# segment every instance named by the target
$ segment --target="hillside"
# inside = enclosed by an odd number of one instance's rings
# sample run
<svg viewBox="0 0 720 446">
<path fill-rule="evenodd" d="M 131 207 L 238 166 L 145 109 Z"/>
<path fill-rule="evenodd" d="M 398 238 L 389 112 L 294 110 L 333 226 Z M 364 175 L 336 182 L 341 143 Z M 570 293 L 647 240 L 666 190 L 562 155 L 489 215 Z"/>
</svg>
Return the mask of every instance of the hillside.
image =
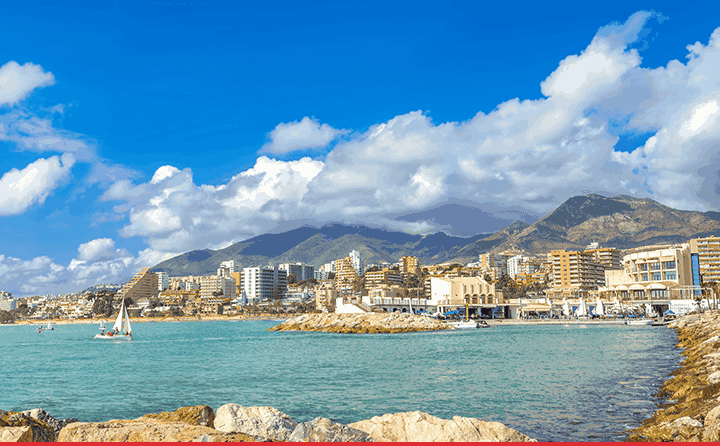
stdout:
<svg viewBox="0 0 720 446">
<path fill-rule="evenodd" d="M 610 197 L 592 194 L 572 197 L 546 216 L 530 225 L 519 220 L 492 234 L 479 234 L 472 237 L 455 237 L 441 232 L 424 236 L 359 226 L 332 224 L 318 228 L 304 227 L 278 234 L 266 234 L 237 243 L 220 250 L 203 250 L 188 252 L 154 266 L 153 271 L 167 271 L 171 276 L 212 274 L 223 260 L 234 260 L 243 267 L 292 262 L 299 262 L 319 266 L 345 256 L 352 250 L 358 250 L 366 263 L 394 262 L 404 255 L 417 256 L 424 265 L 452 262 L 466 263 L 477 260 L 479 254 L 489 251 L 497 252 L 512 248 L 524 250 L 529 253 L 540 254 L 561 248 L 581 249 L 595 241 L 602 246 L 623 249 L 661 243 L 680 243 L 694 237 L 720 234 L 720 214 L 713 212 L 682 211 L 665 206 L 651 199 L 640 199 L 622 195 Z"/>
</svg>

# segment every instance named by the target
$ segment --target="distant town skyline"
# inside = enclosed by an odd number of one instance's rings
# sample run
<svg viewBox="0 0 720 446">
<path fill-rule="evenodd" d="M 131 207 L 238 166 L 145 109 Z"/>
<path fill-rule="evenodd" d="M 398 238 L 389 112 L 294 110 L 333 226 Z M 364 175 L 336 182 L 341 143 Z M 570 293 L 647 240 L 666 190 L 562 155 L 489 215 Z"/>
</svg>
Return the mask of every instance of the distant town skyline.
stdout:
<svg viewBox="0 0 720 446">
<path fill-rule="evenodd" d="M 720 140 L 720 6 L 698 2 L 657 2 L 652 12 L 622 1 L 599 6 L 486 4 L 474 2 L 307 2 L 297 6 L 278 1 L 259 4 L 125 2 L 114 5 L 79 2 L 55 5 L 32 1 L 2 6 L 4 25 L 0 33 L 8 44 L 0 58 L 0 289 L 18 295 L 71 292 L 99 283 L 115 283 L 175 255 L 195 249 L 216 249 L 263 233 L 285 231 L 308 223 L 343 222 L 414 232 L 469 230 L 431 211 L 447 203 L 465 205 L 478 221 L 478 232 L 496 231 L 516 219 L 533 221 L 574 195 L 592 193 L 648 197 L 678 209 L 719 211 L 717 145 Z"/>
</svg>

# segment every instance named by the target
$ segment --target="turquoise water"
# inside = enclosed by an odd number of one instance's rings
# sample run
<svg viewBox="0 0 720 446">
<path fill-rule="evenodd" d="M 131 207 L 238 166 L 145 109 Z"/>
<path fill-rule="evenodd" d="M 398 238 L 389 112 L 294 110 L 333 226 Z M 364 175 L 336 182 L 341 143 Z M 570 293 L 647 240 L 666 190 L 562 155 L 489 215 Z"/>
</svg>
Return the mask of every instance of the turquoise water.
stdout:
<svg viewBox="0 0 720 446">
<path fill-rule="evenodd" d="M 680 360 L 674 332 L 664 327 L 575 325 L 561 326 L 518 325 L 466 331 L 380 335 L 352 335 L 294 332 L 266 332 L 275 322 L 255 321 L 215 322 L 136 323 L 132 342 L 93 340 L 98 330 L 95 325 L 61 325 L 40 334 L 31 326 L 0 326 L 0 409 L 17 411 L 40 407 L 57 418 L 75 417 L 87 422 L 134 418 L 147 413 L 174 410 L 179 407 L 206 404 L 216 409 L 225 403 L 272 406 L 303 422 L 321 415 L 346 424 L 386 413 L 419 410 L 445 419 L 457 415 L 501 422 L 541 441 L 623 441 L 627 428 L 632 428 L 656 411 L 658 400 L 653 396 Z"/>
</svg>

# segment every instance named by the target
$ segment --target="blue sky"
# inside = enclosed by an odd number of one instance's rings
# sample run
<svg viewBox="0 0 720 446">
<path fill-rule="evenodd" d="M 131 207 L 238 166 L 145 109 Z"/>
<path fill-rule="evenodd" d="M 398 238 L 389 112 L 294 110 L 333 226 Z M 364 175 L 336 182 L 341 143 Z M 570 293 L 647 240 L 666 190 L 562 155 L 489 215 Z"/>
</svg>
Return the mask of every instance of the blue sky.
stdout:
<svg viewBox="0 0 720 446">
<path fill-rule="evenodd" d="M 719 8 L 714 2 L 609 2 L 602 5 L 463 2 L 148 2 L 118 2 L 15 2 L 1 5 L 0 76 L 0 288 L 18 295 L 75 291 L 98 282 L 121 282 L 139 269 L 191 249 L 219 248 L 252 236 L 313 223 L 342 221 L 416 232 L 443 229 L 432 221 L 404 222 L 394 216 L 416 213 L 461 199 L 489 217 L 478 223 L 478 232 L 496 230 L 515 219 L 537 219 L 573 195 L 590 193 L 643 195 L 679 209 L 717 210 L 720 83 Z"/>
</svg>

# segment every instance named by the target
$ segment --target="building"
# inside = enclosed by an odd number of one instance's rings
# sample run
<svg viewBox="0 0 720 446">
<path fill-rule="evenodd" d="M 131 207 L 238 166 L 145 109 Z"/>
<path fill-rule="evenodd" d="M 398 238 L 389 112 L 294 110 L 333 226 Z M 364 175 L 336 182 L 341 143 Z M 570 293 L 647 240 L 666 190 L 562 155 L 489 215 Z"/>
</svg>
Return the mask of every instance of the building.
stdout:
<svg viewBox="0 0 720 446">
<path fill-rule="evenodd" d="M 16 309 L 17 307 L 17 299 L 16 299 L 8 298 L 10 299 L 6 299 L 0 300 L 0 310 L 5 311 L 12 311 Z"/>
<path fill-rule="evenodd" d="M 429 285 L 429 297 L 427 305 L 436 308 L 441 313 L 450 310 L 464 309 L 467 304 L 470 315 L 479 315 L 489 317 L 510 317 L 509 303 L 505 302 L 501 292 L 495 290 L 495 285 L 487 282 L 479 277 L 464 277 L 452 278 L 432 277 L 428 279 Z"/>
<path fill-rule="evenodd" d="M 165 272 L 160 271 L 155 273 L 158 277 L 158 291 L 161 292 L 166 290 L 169 289 L 169 277 L 167 273 Z"/>
<path fill-rule="evenodd" d="M 480 269 L 485 272 L 493 272 L 498 277 L 502 275 L 508 274 L 507 267 L 508 259 L 513 256 L 506 254 L 497 254 L 489 252 L 479 256 Z"/>
<path fill-rule="evenodd" d="M 360 276 L 357 272 L 352 258 L 349 255 L 348 257 L 341 259 L 335 261 L 335 288 L 339 290 L 351 290 L 356 282 L 359 281 Z"/>
<path fill-rule="evenodd" d="M 348 257 L 351 259 L 352 265 L 356 272 L 358 276 L 362 276 L 364 273 L 364 263 L 360 256 L 360 252 L 354 250 L 349 253 Z"/>
<path fill-rule="evenodd" d="M 306 265 L 297 261 L 296 263 L 288 263 L 280 264 L 279 268 L 287 272 L 287 276 L 294 275 L 298 282 L 303 280 L 314 279 L 315 277 L 315 273 L 314 266 L 310 265 Z"/>
<path fill-rule="evenodd" d="M 239 267 L 234 260 L 228 260 L 220 263 L 220 265 L 217 271 L 217 276 L 224 277 L 231 277 L 231 274 L 239 272 Z"/>
<path fill-rule="evenodd" d="M 155 298 L 158 294 L 158 284 L 159 282 L 157 274 L 150 272 L 150 268 L 142 268 L 131 280 L 126 283 L 118 293 L 118 297 L 123 298 L 130 298 L 134 302 L 144 298 Z"/>
<path fill-rule="evenodd" d="M 693 271 L 696 276 L 693 281 L 695 285 L 700 285 L 704 283 L 715 281 L 720 281 L 720 237 L 711 236 L 707 237 L 693 239 L 689 240 Z"/>
<path fill-rule="evenodd" d="M 287 291 L 287 272 L 281 269 L 277 266 L 266 266 L 260 267 L 243 268 L 241 279 L 241 294 L 244 290 L 248 302 L 260 302 L 266 299 L 272 299 L 276 297 L 280 299 L 284 297 Z"/>
<path fill-rule="evenodd" d="M 592 254 L 597 262 L 603 265 L 606 270 L 616 270 L 622 268 L 622 254 L 620 250 L 615 248 L 601 248 L 598 243 L 594 242 L 586 247 L 585 252 Z"/>
<path fill-rule="evenodd" d="M 552 289 L 548 290 L 547 295 L 553 297 L 588 297 L 591 291 L 595 291 L 600 287 L 605 285 L 605 266 L 595 260 L 594 254 L 584 251 L 553 250 L 548 256 L 552 264 Z"/>
<path fill-rule="evenodd" d="M 694 283 L 690 243 L 680 244 L 654 245 L 626 250 L 623 259 L 623 268 L 619 270 L 609 270 L 605 272 L 607 284 L 598 290 L 609 299 L 621 301 L 628 301 L 638 304 L 647 303 L 655 307 L 656 312 L 661 313 L 669 309 L 676 313 L 684 313 L 694 308 L 694 299 L 697 288 Z"/>
<path fill-rule="evenodd" d="M 328 282 L 320 285 L 315 288 L 315 297 L 316 309 L 323 312 L 334 312 L 338 293 L 332 284 Z"/>
<path fill-rule="evenodd" d="M 364 277 L 365 279 L 365 288 L 368 289 L 378 287 L 382 285 L 395 285 L 399 286 L 402 285 L 402 277 L 399 271 L 392 269 L 384 268 L 384 269 L 377 271 L 366 272 Z"/>
<path fill-rule="evenodd" d="M 405 274 L 418 274 L 420 267 L 419 257 L 409 256 L 402 256 L 399 261 L 399 269 L 400 273 Z"/>
<path fill-rule="evenodd" d="M 207 302 L 213 299 L 223 298 L 224 299 L 235 299 L 237 295 L 237 288 L 235 278 L 228 276 L 211 275 L 209 276 L 201 276 L 200 281 L 200 299 Z"/>
</svg>

